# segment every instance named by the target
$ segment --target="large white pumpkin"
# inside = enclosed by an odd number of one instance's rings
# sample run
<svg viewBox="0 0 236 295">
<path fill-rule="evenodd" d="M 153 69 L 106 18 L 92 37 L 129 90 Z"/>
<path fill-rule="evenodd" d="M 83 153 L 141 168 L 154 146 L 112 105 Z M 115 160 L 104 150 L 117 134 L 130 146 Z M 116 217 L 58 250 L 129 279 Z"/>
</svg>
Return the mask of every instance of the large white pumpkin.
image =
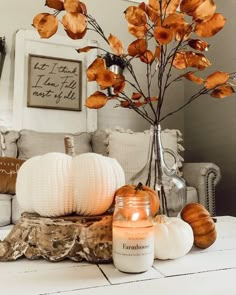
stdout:
<svg viewBox="0 0 236 295">
<path fill-rule="evenodd" d="M 86 153 L 73 157 L 60 153 L 49 153 L 44 155 L 31 158 L 23 163 L 18 173 L 16 184 L 16 194 L 19 204 L 24 211 L 37 213 L 43 216 L 54 217 L 76 213 L 82 215 L 96 215 L 104 213 L 112 203 L 115 191 L 125 183 L 124 171 L 115 159 L 92 153 Z"/>
<path fill-rule="evenodd" d="M 192 228 L 189 224 L 185 222 L 181 219 L 176 217 L 167 217 L 163 215 L 160 215 L 155 218 L 154 223 L 154 257 L 162 260 L 169 259 L 173 259 L 181 257 L 185 255 L 189 252 L 193 245 L 193 240 L 194 240 Z"/>
</svg>

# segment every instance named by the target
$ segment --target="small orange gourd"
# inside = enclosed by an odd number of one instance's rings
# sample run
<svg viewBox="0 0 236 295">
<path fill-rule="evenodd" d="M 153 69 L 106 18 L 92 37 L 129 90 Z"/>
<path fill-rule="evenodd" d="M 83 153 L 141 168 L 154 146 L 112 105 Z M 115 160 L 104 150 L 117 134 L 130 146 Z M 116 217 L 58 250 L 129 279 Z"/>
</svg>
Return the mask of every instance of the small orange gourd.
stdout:
<svg viewBox="0 0 236 295">
<path fill-rule="evenodd" d="M 202 205 L 198 203 L 189 203 L 182 209 L 181 213 L 181 217 L 185 222 L 189 223 L 192 228 L 194 235 L 194 245 L 197 247 L 205 249 L 212 245 L 215 241 L 216 240 L 217 234 L 214 221 L 210 215 L 210 214 L 206 208 Z"/>
<path fill-rule="evenodd" d="M 148 186 L 142 185 L 142 183 L 137 184 L 139 185 L 130 185 L 128 184 L 121 187 L 117 189 L 115 193 L 115 197 L 118 195 L 126 196 L 130 196 L 132 195 L 136 197 L 149 195 L 151 206 L 151 212 L 153 216 L 157 213 L 159 209 L 160 203 L 159 197 L 155 190 L 154 190 Z"/>
</svg>

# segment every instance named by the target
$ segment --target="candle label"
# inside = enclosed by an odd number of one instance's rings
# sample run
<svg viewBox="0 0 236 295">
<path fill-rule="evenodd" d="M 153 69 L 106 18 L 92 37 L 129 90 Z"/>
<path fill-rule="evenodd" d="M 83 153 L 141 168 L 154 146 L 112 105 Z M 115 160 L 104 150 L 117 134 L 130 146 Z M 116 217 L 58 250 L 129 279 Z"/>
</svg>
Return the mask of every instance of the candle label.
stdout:
<svg viewBox="0 0 236 295">
<path fill-rule="evenodd" d="M 120 270 L 126 272 L 140 272 L 145 271 L 152 266 L 154 258 L 154 240 L 153 227 L 137 228 L 129 228 L 113 227 L 113 261 L 116 267 Z"/>
</svg>

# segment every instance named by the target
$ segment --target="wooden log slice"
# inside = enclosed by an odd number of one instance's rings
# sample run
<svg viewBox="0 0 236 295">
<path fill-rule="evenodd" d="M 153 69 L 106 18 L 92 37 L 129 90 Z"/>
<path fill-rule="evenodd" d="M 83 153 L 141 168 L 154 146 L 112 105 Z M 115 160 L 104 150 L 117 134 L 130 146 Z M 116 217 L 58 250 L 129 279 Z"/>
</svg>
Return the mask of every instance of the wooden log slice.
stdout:
<svg viewBox="0 0 236 295">
<path fill-rule="evenodd" d="M 67 258 L 78 262 L 84 260 L 94 263 L 103 263 L 112 261 L 112 215 L 105 215 L 89 217 L 75 216 L 65 216 L 53 218 L 42 217 L 36 214 L 23 213 L 19 221 L 4 240 L 0 242 L 0 261 L 12 261 L 24 256 L 29 259 L 36 259 L 43 258 L 52 261 L 60 261 Z"/>
</svg>

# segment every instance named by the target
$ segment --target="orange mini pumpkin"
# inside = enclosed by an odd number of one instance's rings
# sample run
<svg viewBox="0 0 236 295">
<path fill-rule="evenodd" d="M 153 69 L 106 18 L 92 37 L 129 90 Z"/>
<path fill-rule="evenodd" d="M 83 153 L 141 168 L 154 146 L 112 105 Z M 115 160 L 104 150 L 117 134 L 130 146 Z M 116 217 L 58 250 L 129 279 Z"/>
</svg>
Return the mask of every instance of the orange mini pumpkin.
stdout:
<svg viewBox="0 0 236 295">
<path fill-rule="evenodd" d="M 182 209 L 181 213 L 181 217 L 185 222 L 189 223 L 193 230 L 194 236 L 194 245 L 197 247 L 205 249 L 212 245 L 215 241 L 217 236 L 217 233 L 215 228 L 215 224 L 207 209 L 202 205 L 198 203 L 189 203 Z"/>
<path fill-rule="evenodd" d="M 151 207 L 151 211 L 153 216 L 158 212 L 160 204 L 160 202 L 158 194 L 151 188 L 142 184 L 142 183 L 137 184 L 139 185 L 125 185 L 117 189 L 115 193 L 115 197 L 119 195 L 126 196 L 128 196 L 133 195 L 137 197 L 140 196 L 144 196 L 148 195 L 150 198 Z"/>
</svg>

